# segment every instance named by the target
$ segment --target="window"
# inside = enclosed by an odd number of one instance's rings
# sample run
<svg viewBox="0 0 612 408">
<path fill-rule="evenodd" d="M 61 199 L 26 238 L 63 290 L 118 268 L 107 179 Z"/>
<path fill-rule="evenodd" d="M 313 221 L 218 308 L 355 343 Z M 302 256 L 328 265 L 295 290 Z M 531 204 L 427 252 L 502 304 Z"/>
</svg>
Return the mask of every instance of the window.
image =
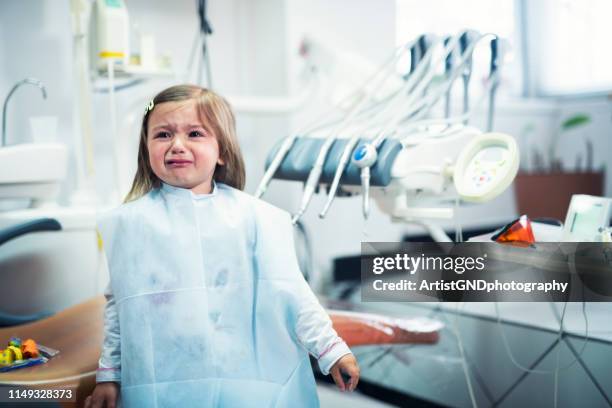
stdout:
<svg viewBox="0 0 612 408">
<path fill-rule="evenodd" d="M 527 0 L 523 4 L 527 8 L 526 21 L 529 38 L 531 72 L 533 76 L 535 93 L 545 95 L 580 94 L 601 92 L 612 90 L 612 52 L 610 52 L 610 39 L 612 35 L 612 26 L 609 21 L 612 14 L 612 2 L 608 0 L 590 0 L 586 1 L 570 0 L 542 0 L 536 2 Z"/>
</svg>

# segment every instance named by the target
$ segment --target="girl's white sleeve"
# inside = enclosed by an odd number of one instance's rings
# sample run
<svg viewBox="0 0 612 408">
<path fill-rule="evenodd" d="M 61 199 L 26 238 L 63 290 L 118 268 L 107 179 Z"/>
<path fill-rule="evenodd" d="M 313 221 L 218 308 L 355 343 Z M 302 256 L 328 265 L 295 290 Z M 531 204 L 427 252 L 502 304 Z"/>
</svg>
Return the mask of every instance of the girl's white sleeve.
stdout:
<svg viewBox="0 0 612 408">
<path fill-rule="evenodd" d="M 110 282 L 104 293 L 107 302 L 105 307 L 104 316 L 104 338 L 96 376 L 96 383 L 113 381 L 114 382 L 120 382 L 121 376 L 121 359 L 120 338 L 119 321 L 114 297 L 111 290 Z"/>
<path fill-rule="evenodd" d="M 327 375 L 334 364 L 343 356 L 351 353 L 350 349 L 333 328 L 330 317 L 320 304 L 311 289 L 302 276 L 300 276 L 301 282 L 297 296 L 299 303 L 298 315 L 295 330 L 298 338 L 301 343 L 318 361 L 319 367 L 323 374 Z"/>
<path fill-rule="evenodd" d="M 294 329 L 296 337 L 306 350 L 318 360 L 319 367 L 323 374 L 327 375 L 334 364 L 343 356 L 351 353 L 350 349 L 333 328 L 330 317 L 321 305 L 301 273 L 295 250 L 293 235 L 293 228 L 289 214 L 277 208 L 269 206 L 273 209 L 262 212 L 266 215 L 258 217 L 257 245 L 260 261 L 264 261 L 266 267 L 274 270 L 281 271 L 284 278 L 292 281 L 292 291 L 291 296 L 295 310 L 295 324 Z"/>
</svg>

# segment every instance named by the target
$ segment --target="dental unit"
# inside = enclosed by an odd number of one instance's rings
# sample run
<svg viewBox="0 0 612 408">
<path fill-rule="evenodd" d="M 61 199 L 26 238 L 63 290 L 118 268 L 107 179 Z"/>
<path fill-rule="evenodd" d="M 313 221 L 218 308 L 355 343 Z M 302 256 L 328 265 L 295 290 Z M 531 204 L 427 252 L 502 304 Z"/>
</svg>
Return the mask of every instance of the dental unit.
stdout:
<svg viewBox="0 0 612 408">
<path fill-rule="evenodd" d="M 369 215 L 370 193 L 382 211 L 399 221 L 414 222 L 424 225 L 437 240 L 448 241 L 448 237 L 438 228 L 431 225 L 427 220 L 452 218 L 455 211 L 448 205 L 459 200 L 466 202 L 485 202 L 497 196 L 509 186 L 518 171 L 518 149 L 513 137 L 498 133 L 483 133 L 478 129 L 464 124 L 487 95 L 489 100 L 487 123 L 487 131 L 492 129 L 495 90 L 499 82 L 499 70 L 502 58 L 500 39 L 492 34 L 479 35 L 472 31 L 466 31 L 454 37 L 425 41 L 418 39 L 411 44 L 424 44 L 425 51 L 418 62 L 411 63 L 412 69 L 401 88 L 383 102 L 371 103 L 365 98 L 356 102 L 339 123 L 335 122 L 328 137 L 300 136 L 294 135 L 279 142 L 268 157 L 266 174 L 257 192 L 261 196 L 272 177 L 306 182 L 300 208 L 294 216 L 294 223 L 303 214 L 316 189 L 321 185 L 328 187 L 328 196 L 320 217 L 324 217 L 338 191 L 349 195 L 361 193 L 364 219 Z M 476 46 L 488 39 L 491 52 L 490 72 L 486 82 L 484 96 L 472 108 L 464 94 L 463 114 L 449 118 L 449 102 L 445 102 L 445 119 L 423 119 L 444 95 L 447 99 L 453 84 L 460 75 L 463 79 L 465 91 L 471 74 L 472 55 Z M 444 81 L 436 83 L 436 66 L 444 64 Z M 434 60 L 434 48 L 442 46 L 442 53 Z M 366 135 L 380 125 L 374 137 L 368 140 Z M 325 131 L 319 129 L 317 133 L 323 135 Z M 454 51 L 459 53 L 455 62 Z M 420 53 L 411 51 L 413 57 Z"/>
</svg>

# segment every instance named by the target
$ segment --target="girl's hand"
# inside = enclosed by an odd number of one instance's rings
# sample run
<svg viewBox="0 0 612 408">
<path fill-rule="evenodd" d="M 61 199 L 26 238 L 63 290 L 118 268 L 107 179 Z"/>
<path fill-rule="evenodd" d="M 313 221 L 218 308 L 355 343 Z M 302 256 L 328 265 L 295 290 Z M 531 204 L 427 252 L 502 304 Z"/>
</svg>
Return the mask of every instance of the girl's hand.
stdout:
<svg viewBox="0 0 612 408">
<path fill-rule="evenodd" d="M 114 382 L 102 382 L 97 384 L 93 392 L 85 401 L 85 408 L 115 408 L 117 405 L 117 401 L 119 394 L 119 387 L 118 383 Z"/>
<path fill-rule="evenodd" d="M 335 383 L 341 391 L 353 391 L 356 387 L 359 380 L 360 370 L 356 359 L 353 354 L 347 354 L 339 359 L 331 368 L 330 373 Z M 344 373 L 350 377 L 349 381 L 345 384 L 342 375 Z"/>
</svg>

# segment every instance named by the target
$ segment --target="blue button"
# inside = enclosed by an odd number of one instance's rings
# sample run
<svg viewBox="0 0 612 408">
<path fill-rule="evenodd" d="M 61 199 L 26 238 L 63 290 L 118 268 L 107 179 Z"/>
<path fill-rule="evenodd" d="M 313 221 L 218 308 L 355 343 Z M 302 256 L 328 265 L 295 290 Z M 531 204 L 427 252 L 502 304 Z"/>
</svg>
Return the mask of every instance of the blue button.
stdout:
<svg viewBox="0 0 612 408">
<path fill-rule="evenodd" d="M 366 146 L 365 145 L 361 145 L 355 153 L 354 156 L 354 160 L 360 160 L 364 158 L 367 152 Z"/>
</svg>

